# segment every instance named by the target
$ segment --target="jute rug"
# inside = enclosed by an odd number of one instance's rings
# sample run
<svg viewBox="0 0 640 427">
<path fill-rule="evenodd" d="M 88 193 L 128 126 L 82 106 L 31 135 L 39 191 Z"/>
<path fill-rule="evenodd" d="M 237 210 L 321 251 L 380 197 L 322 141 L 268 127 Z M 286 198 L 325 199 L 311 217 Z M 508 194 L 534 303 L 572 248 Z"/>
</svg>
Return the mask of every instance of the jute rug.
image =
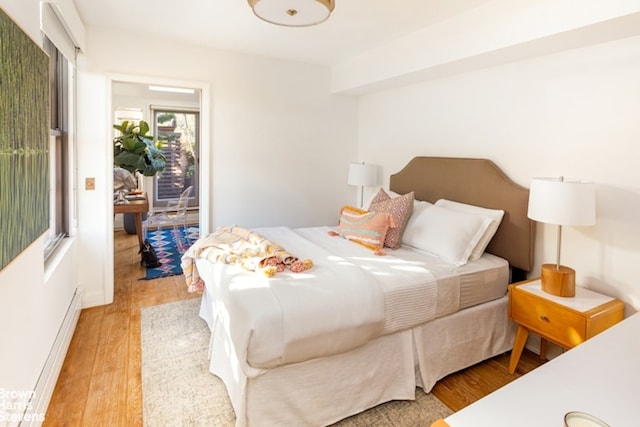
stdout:
<svg viewBox="0 0 640 427">
<path fill-rule="evenodd" d="M 202 426 L 231 427 L 235 426 L 235 416 L 224 385 L 218 378 L 209 372 L 207 354 L 209 335 L 207 325 L 198 315 L 200 298 L 144 308 L 141 311 L 142 373 L 143 414 L 144 425 L 148 427 L 167 426 Z M 433 396 L 417 388 L 415 401 L 394 401 L 383 404 L 339 422 L 335 426 L 346 427 L 395 426 L 416 426 L 427 427 L 437 419 L 449 415 L 453 412 Z"/>
</svg>

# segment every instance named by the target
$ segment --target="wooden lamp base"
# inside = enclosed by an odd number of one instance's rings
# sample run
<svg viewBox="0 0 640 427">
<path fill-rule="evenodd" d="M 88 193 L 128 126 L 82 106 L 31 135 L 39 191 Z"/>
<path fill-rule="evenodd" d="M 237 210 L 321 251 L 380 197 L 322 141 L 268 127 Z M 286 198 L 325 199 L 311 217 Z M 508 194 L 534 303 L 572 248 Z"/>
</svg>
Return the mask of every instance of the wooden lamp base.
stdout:
<svg viewBox="0 0 640 427">
<path fill-rule="evenodd" d="M 575 270 L 562 265 L 558 267 L 554 264 L 543 264 L 541 271 L 541 286 L 543 291 L 556 296 L 565 297 L 575 297 Z"/>
</svg>

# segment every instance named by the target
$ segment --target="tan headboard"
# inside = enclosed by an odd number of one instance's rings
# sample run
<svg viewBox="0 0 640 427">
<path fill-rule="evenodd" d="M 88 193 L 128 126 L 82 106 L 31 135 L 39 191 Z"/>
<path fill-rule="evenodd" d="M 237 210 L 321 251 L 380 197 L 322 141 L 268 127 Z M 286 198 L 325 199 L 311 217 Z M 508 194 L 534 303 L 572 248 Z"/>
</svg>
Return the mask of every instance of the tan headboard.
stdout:
<svg viewBox="0 0 640 427">
<path fill-rule="evenodd" d="M 504 174 L 492 161 L 485 159 L 434 157 L 415 157 L 401 171 L 390 176 L 390 190 L 402 194 L 414 191 L 416 199 L 433 203 L 442 198 L 493 209 L 501 209 L 506 212 L 499 228 L 487 249 L 488 252 L 508 260 L 511 266 L 528 272 L 532 269 L 535 237 L 535 222 L 527 217 L 529 190 L 515 183 Z"/>
</svg>

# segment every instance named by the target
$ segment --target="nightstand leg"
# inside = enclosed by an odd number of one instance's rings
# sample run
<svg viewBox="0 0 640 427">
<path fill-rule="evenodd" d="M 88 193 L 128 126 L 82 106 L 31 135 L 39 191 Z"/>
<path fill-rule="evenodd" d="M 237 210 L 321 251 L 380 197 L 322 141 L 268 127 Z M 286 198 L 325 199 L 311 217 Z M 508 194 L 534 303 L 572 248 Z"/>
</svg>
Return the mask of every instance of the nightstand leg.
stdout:
<svg viewBox="0 0 640 427">
<path fill-rule="evenodd" d="M 542 359 L 546 359 L 547 347 L 548 342 L 546 339 L 542 338 L 541 337 L 540 350 L 539 357 Z"/>
<path fill-rule="evenodd" d="M 512 375 L 515 371 L 520 358 L 528 336 L 529 332 L 527 329 L 519 325 L 517 330 L 511 355 L 509 363 L 508 372 Z"/>
</svg>

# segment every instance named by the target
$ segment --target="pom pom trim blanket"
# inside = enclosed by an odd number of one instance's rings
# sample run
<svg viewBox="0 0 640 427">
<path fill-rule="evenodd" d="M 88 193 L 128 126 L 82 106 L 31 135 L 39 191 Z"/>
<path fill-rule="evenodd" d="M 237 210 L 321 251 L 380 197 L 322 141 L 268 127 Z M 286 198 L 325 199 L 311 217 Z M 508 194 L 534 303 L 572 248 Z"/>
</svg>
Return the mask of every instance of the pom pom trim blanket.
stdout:
<svg viewBox="0 0 640 427">
<path fill-rule="evenodd" d="M 302 261 L 279 245 L 266 238 L 257 232 L 233 225 L 219 228 L 213 233 L 197 241 L 184 255 L 181 263 L 187 285 L 190 292 L 202 291 L 203 282 L 194 266 L 194 258 L 201 257 L 215 263 L 230 264 L 239 266 L 248 271 L 260 271 L 268 277 L 272 276 L 288 268 L 296 274 L 312 267 L 313 263 L 308 259 Z"/>
</svg>

